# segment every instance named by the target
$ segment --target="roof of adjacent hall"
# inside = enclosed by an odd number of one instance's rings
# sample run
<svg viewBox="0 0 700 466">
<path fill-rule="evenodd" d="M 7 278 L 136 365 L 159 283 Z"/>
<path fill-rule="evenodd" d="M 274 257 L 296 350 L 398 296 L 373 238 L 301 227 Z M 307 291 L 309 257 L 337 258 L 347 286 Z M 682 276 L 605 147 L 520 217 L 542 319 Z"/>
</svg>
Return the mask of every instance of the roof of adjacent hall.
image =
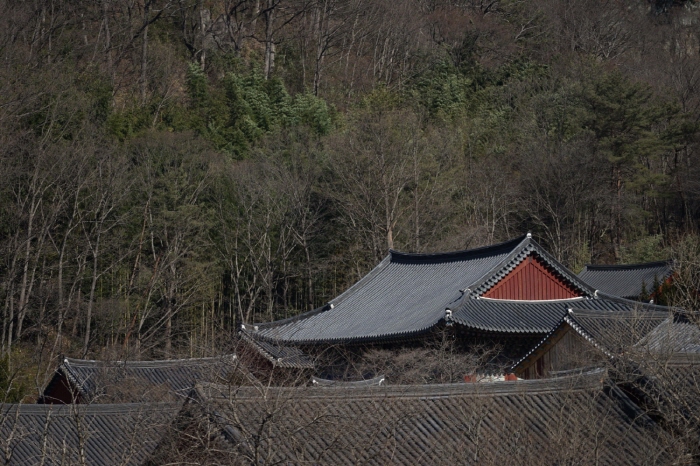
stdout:
<svg viewBox="0 0 700 466">
<path fill-rule="evenodd" d="M 636 299 L 642 295 L 644 286 L 647 293 L 653 292 L 652 287 L 655 282 L 662 283 L 672 274 L 672 260 L 654 262 L 623 265 L 586 265 L 578 276 L 592 287 L 605 293 L 617 296 Z"/>
</svg>

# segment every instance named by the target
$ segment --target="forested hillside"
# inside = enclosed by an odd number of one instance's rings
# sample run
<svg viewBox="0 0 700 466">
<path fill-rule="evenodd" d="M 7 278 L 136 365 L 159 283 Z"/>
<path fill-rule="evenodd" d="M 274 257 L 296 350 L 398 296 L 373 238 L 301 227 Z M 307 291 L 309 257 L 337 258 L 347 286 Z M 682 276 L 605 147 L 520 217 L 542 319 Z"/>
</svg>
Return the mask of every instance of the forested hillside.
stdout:
<svg viewBox="0 0 700 466">
<path fill-rule="evenodd" d="M 212 354 L 227 346 L 236 323 L 282 318 L 317 307 L 343 291 L 372 267 L 391 249 L 419 252 L 451 250 L 489 244 L 528 232 L 576 273 L 587 263 L 614 263 L 698 257 L 700 210 L 700 7 L 692 0 L 490 0 L 1 0 L 0 5 L 0 229 L 3 380 L 20 371 L 25 390 L 45 383 L 43 369 L 56 356 L 144 358 Z"/>
</svg>

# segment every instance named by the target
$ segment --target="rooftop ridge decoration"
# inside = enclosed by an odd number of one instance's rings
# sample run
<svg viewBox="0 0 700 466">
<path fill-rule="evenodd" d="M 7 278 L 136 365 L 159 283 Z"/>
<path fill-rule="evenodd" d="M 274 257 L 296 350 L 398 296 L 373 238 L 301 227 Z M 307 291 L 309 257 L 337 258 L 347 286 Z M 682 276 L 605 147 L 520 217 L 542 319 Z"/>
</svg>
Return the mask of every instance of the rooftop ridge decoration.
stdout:
<svg viewBox="0 0 700 466">
<path fill-rule="evenodd" d="M 672 258 L 665 260 L 649 262 L 626 264 L 585 264 L 583 269 L 606 270 L 624 270 L 628 269 L 649 268 L 663 266 L 672 266 L 674 262 Z"/>
<path fill-rule="evenodd" d="M 349 387 L 376 386 L 384 385 L 386 380 L 385 376 L 381 375 L 373 378 L 354 381 L 341 381 L 326 379 L 314 376 L 311 377 L 312 385 L 332 389 L 344 389 Z"/>
<path fill-rule="evenodd" d="M 685 310 L 679 307 L 669 306 L 647 302 L 642 302 L 604 292 L 600 290 L 595 290 L 595 297 L 597 298 L 612 301 L 627 305 L 636 309 L 653 310 L 672 312 L 679 314 L 685 314 Z"/>
<path fill-rule="evenodd" d="M 162 360 L 93 360 L 65 357 L 61 357 L 62 363 L 80 367 L 102 367 L 106 365 L 127 367 L 134 368 L 152 368 L 167 367 L 187 365 L 195 365 L 205 363 L 222 361 L 229 358 L 233 361 L 238 357 L 234 354 L 220 356 L 199 358 L 166 359 Z"/>
<path fill-rule="evenodd" d="M 514 303 L 569 303 L 579 301 L 583 301 L 591 298 L 583 297 L 562 298 L 556 299 L 529 300 L 527 300 L 494 298 L 479 296 L 471 299 L 474 299 L 495 302 Z"/>
<path fill-rule="evenodd" d="M 403 252 L 390 249 L 388 258 L 394 262 L 400 261 L 423 262 L 429 263 L 435 261 L 464 260 L 462 259 L 476 257 L 482 254 L 487 255 L 492 255 L 494 251 L 498 250 L 511 251 L 513 247 L 521 244 L 526 239 L 530 237 L 526 235 L 499 243 L 480 247 L 449 252 L 427 253 L 417 253 Z"/>
</svg>

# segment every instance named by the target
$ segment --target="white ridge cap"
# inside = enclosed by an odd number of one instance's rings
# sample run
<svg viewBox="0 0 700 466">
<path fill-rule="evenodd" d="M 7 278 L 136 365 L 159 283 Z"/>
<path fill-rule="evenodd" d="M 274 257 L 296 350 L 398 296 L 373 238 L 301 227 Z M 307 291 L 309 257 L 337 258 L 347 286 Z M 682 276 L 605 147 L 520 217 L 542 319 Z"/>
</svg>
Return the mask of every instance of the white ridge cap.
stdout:
<svg viewBox="0 0 700 466">
<path fill-rule="evenodd" d="M 480 296 L 475 299 L 488 301 L 499 302 L 527 303 L 547 303 L 568 302 L 572 302 L 581 301 L 585 300 L 585 297 L 578 297 L 555 299 L 533 300 L 502 299 L 500 298 L 492 298 Z"/>
</svg>

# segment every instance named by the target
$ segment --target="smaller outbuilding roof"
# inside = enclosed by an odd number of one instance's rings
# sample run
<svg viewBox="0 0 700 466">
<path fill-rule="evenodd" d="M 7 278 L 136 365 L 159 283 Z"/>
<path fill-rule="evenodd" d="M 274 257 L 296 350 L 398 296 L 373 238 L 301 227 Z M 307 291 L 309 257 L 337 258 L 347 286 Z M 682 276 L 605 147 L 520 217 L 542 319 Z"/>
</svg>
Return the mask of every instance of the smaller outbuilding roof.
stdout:
<svg viewBox="0 0 700 466">
<path fill-rule="evenodd" d="M 60 464 L 117 465 L 144 465 L 169 429 L 172 422 L 179 411 L 181 404 L 115 404 L 93 405 L 52 405 L 0 404 L 0 460 L 2 464 L 17 465 Z"/>
<path fill-rule="evenodd" d="M 592 287 L 605 293 L 629 299 L 637 299 L 644 293 L 653 293 L 652 287 L 655 282 L 661 284 L 672 274 L 672 260 L 663 261 L 636 264 L 620 265 L 586 265 L 578 276 Z"/>
<path fill-rule="evenodd" d="M 65 389 L 69 388 L 80 402 L 132 402 L 155 401 L 174 401 L 188 393 L 194 386 L 196 381 L 223 381 L 235 370 L 240 367 L 235 354 L 220 357 L 143 361 L 103 361 L 63 358 L 54 376 L 43 392 L 43 402 L 72 402 L 65 399 Z"/>
<path fill-rule="evenodd" d="M 558 323 L 542 340 L 511 368 L 516 374 L 528 366 L 551 347 L 552 343 L 557 341 L 562 333 L 571 329 L 587 340 L 609 357 L 615 357 L 625 352 L 635 350 L 635 345 L 643 339 L 658 326 L 668 319 L 672 310 L 668 308 L 622 300 L 603 299 L 596 301 L 576 302 L 566 311 Z M 606 302 L 621 305 L 626 302 L 633 304 L 625 309 L 612 307 L 607 308 L 599 305 Z"/>
</svg>

